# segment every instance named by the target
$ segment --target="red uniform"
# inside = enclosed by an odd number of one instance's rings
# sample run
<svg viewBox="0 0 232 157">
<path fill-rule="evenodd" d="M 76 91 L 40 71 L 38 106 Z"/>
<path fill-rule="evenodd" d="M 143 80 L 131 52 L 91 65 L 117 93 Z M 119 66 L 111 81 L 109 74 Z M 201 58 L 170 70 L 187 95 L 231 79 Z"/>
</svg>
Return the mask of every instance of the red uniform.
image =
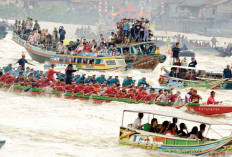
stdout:
<svg viewBox="0 0 232 157">
<path fill-rule="evenodd" d="M 48 80 L 53 82 L 56 80 L 54 78 L 54 74 L 58 74 L 60 72 L 54 71 L 51 67 L 47 72 L 46 76 L 48 79 Z"/>
<path fill-rule="evenodd" d="M 144 99 L 148 94 L 146 93 L 138 93 L 135 98 L 136 101 L 140 101 L 139 100 L 143 101 Z"/>
<path fill-rule="evenodd" d="M 54 84 L 53 88 L 54 90 L 64 92 L 65 90 L 65 85 L 67 84 L 61 83 L 57 83 L 55 84 Z"/>
<path fill-rule="evenodd" d="M 137 92 L 132 89 L 131 88 L 128 92 L 128 98 L 133 99 L 134 99 L 137 94 Z"/>
<path fill-rule="evenodd" d="M 117 98 L 129 98 L 128 94 L 126 93 L 128 92 L 125 92 L 119 91 L 117 95 Z"/>
<path fill-rule="evenodd" d="M 167 101 L 169 102 L 171 99 L 171 102 L 175 102 L 177 98 L 177 96 L 178 95 L 174 94 L 170 96 Z"/>
<path fill-rule="evenodd" d="M 13 83 L 15 79 L 11 77 L 8 77 L 4 82 L 4 83 L 9 84 Z"/>
<path fill-rule="evenodd" d="M 85 94 L 92 94 L 90 93 L 94 91 L 93 87 L 87 86 L 81 91 Z"/>
<path fill-rule="evenodd" d="M 50 81 L 46 80 L 42 80 L 37 84 L 41 87 L 46 87 L 50 85 L 51 84 Z"/>
<path fill-rule="evenodd" d="M 83 86 L 79 86 L 75 87 L 73 91 L 74 93 L 78 93 L 82 91 L 83 90 Z"/>
<path fill-rule="evenodd" d="M 151 101 L 151 100 L 155 101 L 157 96 L 156 94 L 151 94 L 153 95 L 150 94 L 146 96 L 143 100 L 146 102 L 147 101 Z"/>
<path fill-rule="evenodd" d="M 117 94 L 117 90 L 116 89 L 108 88 L 104 93 L 104 95 L 108 95 L 112 96 Z"/>
<path fill-rule="evenodd" d="M 200 99 L 202 99 L 202 97 L 196 94 L 197 95 L 194 95 L 190 96 L 189 100 L 187 101 L 190 102 L 198 104 Z"/>
<path fill-rule="evenodd" d="M 72 85 L 66 85 L 65 89 L 66 89 L 67 92 L 72 92 L 74 89 Z"/>
<path fill-rule="evenodd" d="M 214 104 L 219 104 L 220 102 L 214 100 L 214 97 L 211 96 L 208 98 L 207 105 Z"/>
<path fill-rule="evenodd" d="M 0 78 L 0 81 L 4 81 L 8 78 L 6 77 L 11 77 L 9 75 L 5 74 L 1 76 L 3 77 Z"/>
</svg>

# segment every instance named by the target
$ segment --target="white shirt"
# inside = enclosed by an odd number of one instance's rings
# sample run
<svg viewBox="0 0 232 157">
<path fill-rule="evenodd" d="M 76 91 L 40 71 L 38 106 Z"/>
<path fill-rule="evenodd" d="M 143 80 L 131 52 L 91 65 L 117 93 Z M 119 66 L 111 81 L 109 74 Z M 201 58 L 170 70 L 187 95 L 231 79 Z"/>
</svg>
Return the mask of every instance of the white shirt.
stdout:
<svg viewBox="0 0 232 157">
<path fill-rule="evenodd" d="M 141 120 L 138 116 L 137 120 L 136 118 L 132 126 L 134 129 L 139 129 L 139 127 L 141 124 Z"/>
<path fill-rule="evenodd" d="M 164 94 L 160 95 L 157 99 L 157 101 L 162 102 L 166 102 L 168 100 L 169 96 Z"/>
<path fill-rule="evenodd" d="M 182 60 L 181 62 L 181 66 L 183 66 L 187 67 L 188 66 L 187 61 Z"/>
</svg>

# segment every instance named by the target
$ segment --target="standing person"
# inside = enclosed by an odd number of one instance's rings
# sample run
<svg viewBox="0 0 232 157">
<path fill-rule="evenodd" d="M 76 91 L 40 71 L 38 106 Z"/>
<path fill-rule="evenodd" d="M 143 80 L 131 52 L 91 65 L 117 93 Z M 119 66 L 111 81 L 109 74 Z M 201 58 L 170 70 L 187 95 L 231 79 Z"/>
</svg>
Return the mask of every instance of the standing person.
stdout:
<svg viewBox="0 0 232 157">
<path fill-rule="evenodd" d="M 35 22 L 34 26 L 33 31 L 38 30 L 40 29 L 40 25 L 39 25 L 37 20 L 35 20 Z"/>
<path fill-rule="evenodd" d="M 79 69 L 77 70 L 73 70 L 73 65 L 71 64 L 69 64 L 67 68 L 65 73 L 66 77 L 66 81 L 65 79 L 66 83 L 66 84 L 70 84 L 71 86 L 73 78 L 73 73 L 77 71 L 79 71 Z"/>
<path fill-rule="evenodd" d="M 52 41 L 53 45 L 57 44 L 59 36 L 58 38 L 58 32 L 56 27 L 55 27 L 53 32 L 52 35 Z"/>
<path fill-rule="evenodd" d="M 216 47 L 216 43 L 218 42 L 216 38 L 214 36 L 211 40 L 212 44 L 212 47 Z"/>
<path fill-rule="evenodd" d="M 124 19 L 123 26 L 123 39 L 128 32 L 129 28 L 130 27 L 128 22 L 127 19 Z"/>
<path fill-rule="evenodd" d="M 180 57 L 180 53 L 179 44 L 177 41 L 176 45 L 172 50 L 173 63 Z"/>
<path fill-rule="evenodd" d="M 149 34 L 150 24 L 148 20 L 147 20 L 145 24 L 144 37 L 144 41 L 147 42 L 149 38 Z"/>
<path fill-rule="evenodd" d="M 197 60 L 196 62 L 195 58 L 191 58 L 191 62 L 189 63 L 189 67 L 191 67 L 195 68 L 197 64 Z"/>
<path fill-rule="evenodd" d="M 59 74 L 59 72 L 55 71 L 54 70 L 55 65 L 53 64 L 52 64 L 50 69 L 47 71 L 46 78 L 50 81 L 55 82 L 54 75 L 55 74 Z"/>
<path fill-rule="evenodd" d="M 63 26 L 60 26 L 59 30 L 60 40 L 60 41 L 65 39 L 65 37 L 66 31 L 65 31 Z"/>
<path fill-rule="evenodd" d="M 207 101 L 207 105 L 211 105 L 214 104 L 212 105 L 218 104 L 223 102 L 221 101 L 216 101 L 214 100 L 215 96 L 216 93 L 213 91 L 211 91 L 210 96 Z"/>
<path fill-rule="evenodd" d="M 18 64 L 23 68 L 20 70 L 25 71 L 25 65 L 26 63 L 30 65 L 33 65 L 34 67 L 34 65 L 28 62 L 25 58 L 25 54 L 22 54 L 22 58 L 18 60 L 15 64 L 19 63 Z"/>
<path fill-rule="evenodd" d="M 231 79 L 232 75 L 231 73 L 230 64 L 229 66 L 228 64 L 226 69 L 224 69 L 223 74 L 223 79 Z"/>
</svg>

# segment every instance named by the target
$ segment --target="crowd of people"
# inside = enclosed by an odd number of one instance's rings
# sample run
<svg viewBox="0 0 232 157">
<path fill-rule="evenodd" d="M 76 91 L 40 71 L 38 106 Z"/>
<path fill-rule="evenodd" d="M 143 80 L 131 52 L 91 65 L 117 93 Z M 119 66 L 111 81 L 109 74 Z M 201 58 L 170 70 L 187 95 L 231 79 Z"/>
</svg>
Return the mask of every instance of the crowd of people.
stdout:
<svg viewBox="0 0 232 157">
<path fill-rule="evenodd" d="M 177 118 L 173 118 L 172 121 L 172 123 L 168 121 L 165 121 L 161 124 L 159 124 L 157 119 L 155 118 L 154 117 L 151 121 L 151 127 L 149 131 L 150 132 L 154 133 L 165 134 L 166 136 L 175 137 L 179 137 L 191 139 L 194 139 L 198 141 L 200 140 L 204 142 L 210 140 L 203 136 L 204 131 L 205 133 L 206 125 L 204 124 L 200 124 L 200 129 L 196 126 L 193 127 L 190 133 L 185 123 L 180 123 L 179 128 L 178 128 L 177 124 L 178 120 Z M 143 113 L 139 113 L 138 116 L 138 118 L 136 118 L 132 126 L 135 129 L 143 129 L 144 125 L 142 124 L 142 120 L 144 115 Z"/>
<path fill-rule="evenodd" d="M 58 54 L 67 54 L 76 55 L 82 52 L 90 52 L 97 51 L 102 54 L 113 55 L 117 55 L 119 56 L 122 52 L 115 48 L 117 44 L 127 44 L 137 42 L 145 42 L 149 40 L 152 35 L 150 29 L 149 31 L 150 24 L 147 19 L 141 18 L 141 20 L 129 19 L 123 19 L 117 24 L 117 28 L 118 28 L 117 32 L 111 32 L 108 38 L 105 38 L 101 33 L 98 39 L 92 39 L 92 41 L 88 41 L 84 36 L 80 38 L 75 41 L 69 41 L 65 40 L 66 31 L 63 26 L 60 26 L 59 29 L 55 28 L 51 35 L 47 29 L 41 29 L 39 22 L 37 20 L 33 21 L 30 17 L 26 20 L 21 21 L 16 19 L 14 27 L 15 33 L 30 44 L 45 50 L 50 51 L 54 51 Z M 88 30 L 91 28 L 85 28 Z M 153 51 L 157 51 L 154 48 Z"/>
</svg>

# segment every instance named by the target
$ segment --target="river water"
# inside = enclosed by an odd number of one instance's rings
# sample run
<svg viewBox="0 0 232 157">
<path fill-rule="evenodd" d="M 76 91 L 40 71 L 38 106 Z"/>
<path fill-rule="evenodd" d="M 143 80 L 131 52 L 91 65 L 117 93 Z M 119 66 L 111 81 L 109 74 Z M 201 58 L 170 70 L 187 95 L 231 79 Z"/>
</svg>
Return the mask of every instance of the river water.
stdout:
<svg viewBox="0 0 232 157">
<path fill-rule="evenodd" d="M 9 157 L 23 157 L 27 156 L 40 157 L 77 157 L 94 157 L 111 156 L 115 157 L 122 156 L 134 157 L 163 156 L 175 156 L 177 155 L 168 154 L 120 145 L 118 142 L 119 128 L 121 124 L 122 111 L 125 109 L 136 110 L 154 110 L 175 112 L 178 114 L 188 115 L 182 110 L 178 110 L 171 108 L 165 108 L 143 104 L 130 104 L 114 102 L 99 104 L 95 104 L 91 101 L 67 100 L 62 98 L 48 97 L 33 97 L 23 94 L 16 94 L 9 91 L 0 91 L 0 108 L 1 112 L 0 125 L 0 140 L 7 140 L 6 145 L 0 151 L 0 156 Z M 22 51 L 26 53 L 25 49 L 15 43 L 11 39 L 12 34 L 10 31 L 6 38 L 0 41 L 0 61 L 1 65 L 5 65 L 9 63 L 15 63 L 21 56 Z M 216 52 L 197 52 L 198 67 L 210 69 L 222 70 L 227 64 L 231 64 L 232 60 L 230 57 L 224 58 L 219 57 Z M 160 74 L 161 64 L 152 72 L 143 72 L 135 70 L 124 72 L 107 72 L 106 75 L 119 75 L 121 80 L 129 73 L 137 80 L 143 76 L 147 77 L 149 83 L 154 86 L 158 86 L 157 80 Z M 218 90 L 216 100 L 223 100 L 225 104 L 230 104 L 232 92 L 230 91 Z M 74 33 L 76 28 L 74 25 L 64 25 L 68 33 L 66 38 L 75 39 Z M 62 24 L 41 22 L 42 27 L 52 30 L 54 26 L 58 27 Z M 210 90 L 199 89 L 199 94 L 206 100 L 209 95 Z M 224 121 L 231 122 L 231 113 L 221 117 L 213 117 L 212 119 L 220 119 Z M 26 55 L 27 60 L 36 65 L 34 68 L 41 68 L 40 64 L 31 60 L 30 56 Z M 181 90 L 184 97 L 187 90 Z M 221 133 L 228 130 L 224 128 L 218 128 L 222 130 Z M 165 54 L 166 47 L 160 48 Z M 132 117 L 124 117 L 134 120 L 136 115 Z M 158 120 L 160 123 L 166 118 L 162 118 Z M 93 74 L 95 72 L 85 72 L 89 74 Z M 168 59 L 164 64 L 170 63 Z M 190 122 L 190 126 L 195 125 Z M 211 136 L 215 136 L 212 132 Z M 189 126 L 189 131 L 192 129 Z"/>
</svg>

